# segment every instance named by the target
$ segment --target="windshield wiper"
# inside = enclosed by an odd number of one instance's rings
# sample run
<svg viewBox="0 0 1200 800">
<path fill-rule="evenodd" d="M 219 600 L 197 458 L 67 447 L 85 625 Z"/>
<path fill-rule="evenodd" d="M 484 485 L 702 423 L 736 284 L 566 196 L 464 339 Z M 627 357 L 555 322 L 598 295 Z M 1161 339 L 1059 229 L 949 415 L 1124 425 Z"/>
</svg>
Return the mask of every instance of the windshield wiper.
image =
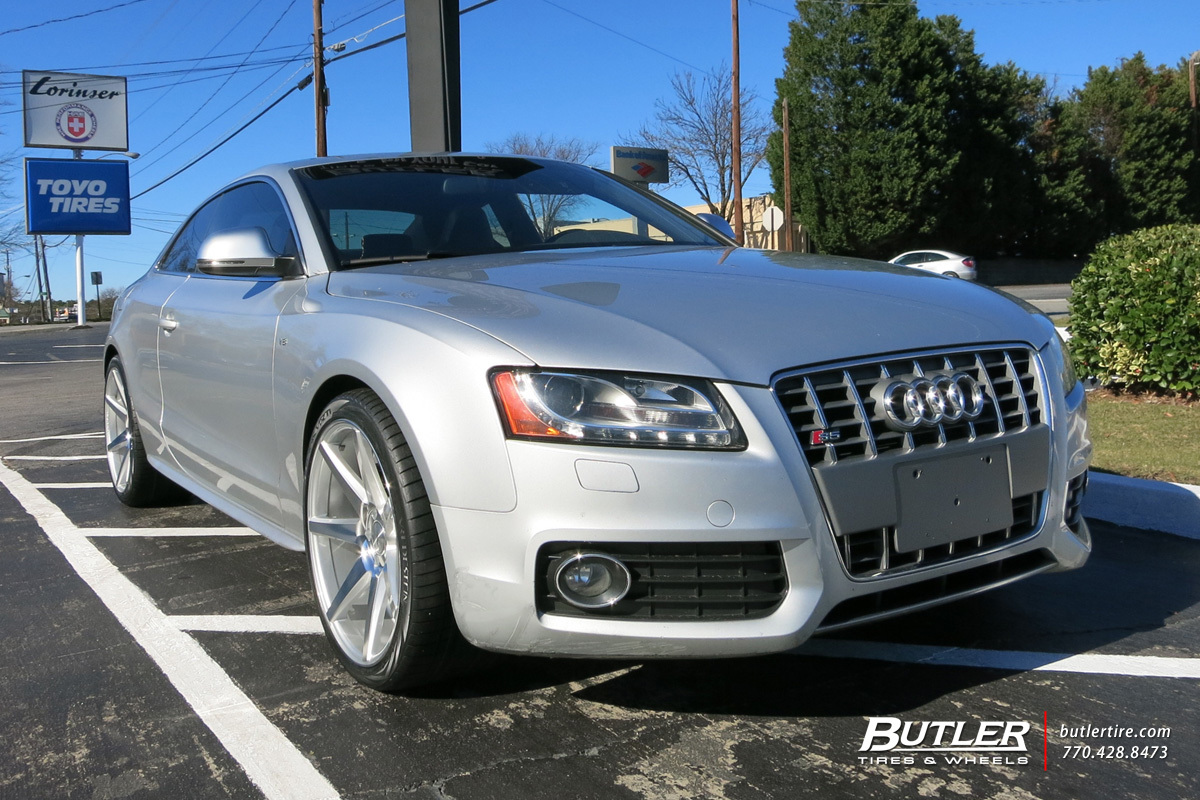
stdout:
<svg viewBox="0 0 1200 800">
<path fill-rule="evenodd" d="M 377 256 L 351 259 L 340 263 L 339 268 L 344 269 L 380 265 L 458 257 L 472 254 L 441 251 L 432 251 L 425 253 Z"/>
</svg>

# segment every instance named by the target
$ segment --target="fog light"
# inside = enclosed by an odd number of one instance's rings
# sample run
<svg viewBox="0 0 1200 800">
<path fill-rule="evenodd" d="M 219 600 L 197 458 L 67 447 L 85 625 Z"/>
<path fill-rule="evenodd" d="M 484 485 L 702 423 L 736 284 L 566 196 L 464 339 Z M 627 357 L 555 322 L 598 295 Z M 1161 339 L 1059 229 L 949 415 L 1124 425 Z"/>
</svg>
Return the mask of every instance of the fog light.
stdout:
<svg viewBox="0 0 1200 800">
<path fill-rule="evenodd" d="M 631 585 L 631 576 L 627 567 L 618 560 L 604 554 L 587 554 L 579 553 L 566 558 L 555 571 L 554 584 L 557 594 L 568 603 L 583 609 L 599 609 L 612 606 L 625 597 Z"/>
</svg>

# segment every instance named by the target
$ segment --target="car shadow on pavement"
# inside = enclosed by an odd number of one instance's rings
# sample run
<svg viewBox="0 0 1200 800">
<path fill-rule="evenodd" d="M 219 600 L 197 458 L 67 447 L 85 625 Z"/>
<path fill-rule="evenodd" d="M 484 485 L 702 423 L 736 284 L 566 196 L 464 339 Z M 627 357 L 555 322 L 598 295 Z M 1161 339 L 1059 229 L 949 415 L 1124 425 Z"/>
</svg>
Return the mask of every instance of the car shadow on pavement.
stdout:
<svg viewBox="0 0 1200 800">
<path fill-rule="evenodd" d="M 1200 632 L 1194 624 L 1200 614 L 1200 542 L 1094 522 L 1095 550 L 1088 564 L 1078 571 L 1042 575 L 1001 589 L 900 618 L 848 630 L 828 638 L 895 644 L 1048 654 L 1046 662 L 1058 656 L 1094 652 L 1121 655 L 1176 655 L 1200 652 Z M 881 660 L 805 656 L 802 652 L 755 658 L 713 660 L 605 661 L 496 657 L 489 668 L 432 690 L 424 696 L 490 696 L 572 683 L 575 697 L 595 702 L 655 711 L 819 716 L 893 713 L 918 707 L 940 697 L 1018 673 L 1008 669 L 895 663 Z"/>
</svg>

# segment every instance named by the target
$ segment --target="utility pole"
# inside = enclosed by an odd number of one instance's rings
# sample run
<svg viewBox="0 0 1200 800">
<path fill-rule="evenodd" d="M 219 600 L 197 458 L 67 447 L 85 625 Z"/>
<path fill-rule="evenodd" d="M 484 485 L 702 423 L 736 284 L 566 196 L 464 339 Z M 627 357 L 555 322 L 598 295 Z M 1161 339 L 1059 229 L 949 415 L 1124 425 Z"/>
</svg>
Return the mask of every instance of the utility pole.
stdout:
<svg viewBox="0 0 1200 800">
<path fill-rule="evenodd" d="M 742 202 L 741 169 L 741 125 L 740 102 L 740 53 L 739 30 L 739 0 L 732 0 L 732 123 L 731 127 L 732 149 L 731 163 L 734 213 L 733 224 L 736 240 L 740 246 L 745 244 Z"/>
<path fill-rule="evenodd" d="M 12 272 L 10 257 L 10 251 L 6 248 L 4 252 L 6 260 L 6 272 L 7 282 L 4 289 L 4 297 L 5 309 L 12 308 L 14 298 Z"/>
<path fill-rule="evenodd" d="M 46 309 L 49 295 L 48 282 L 48 273 L 47 271 L 45 286 L 43 280 L 43 264 L 45 257 L 43 240 L 39 234 L 34 236 L 35 273 L 37 278 L 39 307 L 44 322 L 51 321 Z"/>
<path fill-rule="evenodd" d="M 792 198 L 789 109 L 788 100 L 785 96 L 782 102 L 782 138 L 783 160 L 784 210 L 786 233 L 784 239 L 784 246 L 788 252 L 794 252 L 794 230 Z"/>
<path fill-rule="evenodd" d="M 322 0 L 313 0 L 313 18 L 314 22 L 313 45 L 313 64 L 316 130 L 316 156 L 321 157 L 327 156 L 326 126 L 327 94 L 324 72 L 324 56 L 322 10 Z"/>
<path fill-rule="evenodd" d="M 1191 55 L 1188 64 L 1189 76 L 1190 98 L 1192 113 L 1193 141 L 1193 147 L 1197 152 L 1197 157 L 1200 157 L 1200 120 L 1197 116 L 1198 95 L 1197 90 L 1197 67 L 1200 62 L 1200 49 Z"/>
</svg>

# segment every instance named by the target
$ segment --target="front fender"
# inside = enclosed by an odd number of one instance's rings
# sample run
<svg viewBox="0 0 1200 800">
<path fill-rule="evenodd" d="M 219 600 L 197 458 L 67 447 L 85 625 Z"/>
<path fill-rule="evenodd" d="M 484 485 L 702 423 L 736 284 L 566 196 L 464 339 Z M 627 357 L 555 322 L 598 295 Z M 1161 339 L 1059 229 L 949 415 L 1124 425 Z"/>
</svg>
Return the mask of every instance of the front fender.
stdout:
<svg viewBox="0 0 1200 800">
<path fill-rule="evenodd" d="M 332 398 L 328 389 L 352 381 L 367 386 L 386 404 L 409 443 L 432 503 L 456 508 L 496 512 L 512 511 L 516 504 L 516 493 L 501 423 L 488 380 L 488 372 L 497 365 L 530 365 L 528 359 L 487 334 L 435 313 L 378 300 L 318 296 L 310 290 L 308 296 L 297 300 L 297 307 L 281 317 L 274 365 L 276 434 L 285 460 L 280 498 L 285 516 L 303 536 L 303 479 L 307 441 L 310 432 L 306 423 Z"/>
</svg>

